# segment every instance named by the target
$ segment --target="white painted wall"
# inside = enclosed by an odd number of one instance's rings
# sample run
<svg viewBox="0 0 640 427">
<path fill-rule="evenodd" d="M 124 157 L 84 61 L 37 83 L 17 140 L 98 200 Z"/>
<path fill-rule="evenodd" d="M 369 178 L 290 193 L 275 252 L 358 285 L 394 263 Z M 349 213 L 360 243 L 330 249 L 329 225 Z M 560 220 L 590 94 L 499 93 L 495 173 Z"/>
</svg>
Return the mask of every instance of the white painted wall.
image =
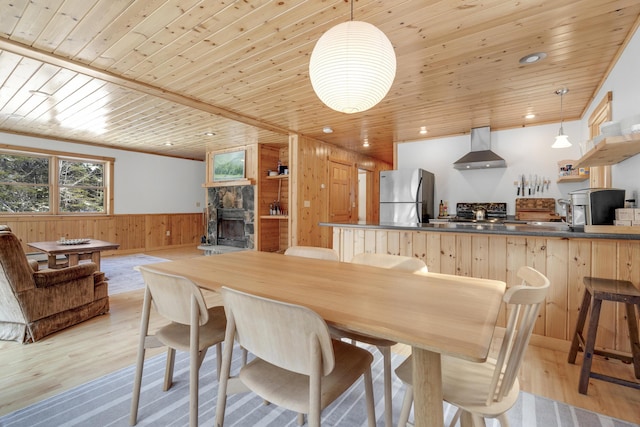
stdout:
<svg viewBox="0 0 640 427">
<path fill-rule="evenodd" d="M 589 181 L 557 184 L 557 161 L 580 158 L 579 142 L 589 138 L 587 122 L 590 114 L 608 91 L 613 91 L 613 120 L 617 121 L 640 112 L 640 31 L 637 31 L 600 91 L 580 121 L 565 122 L 563 128 L 573 145 L 565 149 L 550 149 L 560 124 L 536 126 L 501 131 L 491 132 L 492 150 L 506 160 L 507 168 L 498 169 L 458 171 L 453 168 L 453 163 L 470 150 L 470 136 L 464 136 L 435 139 L 398 144 L 398 168 L 422 168 L 433 172 L 436 177 L 435 199 L 448 201 L 449 213 L 455 213 L 456 202 L 507 202 L 509 215 L 515 213 L 516 188 L 514 184 L 519 175 L 544 175 L 552 180 L 549 190 L 535 197 L 567 198 L 570 191 L 589 187 Z M 640 193 L 640 154 L 612 167 L 612 185 L 627 190 L 627 199 L 635 192 Z"/>
<path fill-rule="evenodd" d="M 172 158 L 93 146 L 9 134 L 0 132 L 0 144 L 5 144 L 82 154 L 112 157 L 116 159 L 114 166 L 114 214 L 188 213 L 201 212 L 205 205 L 205 190 L 202 186 L 205 178 L 206 168 L 205 162 Z"/>
</svg>

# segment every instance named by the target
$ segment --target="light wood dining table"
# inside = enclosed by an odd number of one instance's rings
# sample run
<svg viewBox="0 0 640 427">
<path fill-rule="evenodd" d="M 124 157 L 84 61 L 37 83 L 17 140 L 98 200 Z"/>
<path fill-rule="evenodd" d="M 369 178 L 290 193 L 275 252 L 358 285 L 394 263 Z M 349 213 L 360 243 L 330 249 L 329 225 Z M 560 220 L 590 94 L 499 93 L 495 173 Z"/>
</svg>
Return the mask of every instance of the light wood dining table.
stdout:
<svg viewBox="0 0 640 427">
<path fill-rule="evenodd" d="M 318 313 L 328 324 L 412 346 L 415 427 L 443 426 L 441 355 L 445 354 L 479 362 L 486 361 L 506 284 L 501 281 L 432 273 L 410 273 L 363 265 L 290 256 L 267 252 L 246 251 L 145 265 L 152 269 L 189 278 L 202 288 L 217 291 L 224 286 L 265 297 L 308 307 Z"/>
</svg>

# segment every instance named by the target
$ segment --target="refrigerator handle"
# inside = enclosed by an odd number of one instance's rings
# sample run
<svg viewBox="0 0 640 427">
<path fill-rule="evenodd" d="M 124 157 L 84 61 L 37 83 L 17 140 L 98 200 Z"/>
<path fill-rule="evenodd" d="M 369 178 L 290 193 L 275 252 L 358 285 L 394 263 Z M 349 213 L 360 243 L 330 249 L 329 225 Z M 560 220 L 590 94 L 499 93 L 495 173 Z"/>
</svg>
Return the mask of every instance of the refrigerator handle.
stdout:
<svg viewBox="0 0 640 427">
<path fill-rule="evenodd" d="M 421 192 L 422 181 L 423 179 L 421 176 L 418 184 L 415 198 L 416 202 L 416 211 L 417 215 L 418 223 L 422 223 L 421 213 L 420 206 L 420 201 L 419 196 Z"/>
</svg>

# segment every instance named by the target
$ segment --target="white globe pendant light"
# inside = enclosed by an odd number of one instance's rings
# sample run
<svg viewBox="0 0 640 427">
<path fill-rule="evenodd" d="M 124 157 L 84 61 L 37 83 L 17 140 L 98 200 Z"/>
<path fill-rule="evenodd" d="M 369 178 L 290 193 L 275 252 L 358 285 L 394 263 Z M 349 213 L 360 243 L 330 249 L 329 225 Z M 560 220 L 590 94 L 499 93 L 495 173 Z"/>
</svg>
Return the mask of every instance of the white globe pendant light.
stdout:
<svg viewBox="0 0 640 427">
<path fill-rule="evenodd" d="M 348 114 L 361 112 L 372 108 L 386 96 L 395 78 L 396 66 L 395 52 L 391 43 L 384 33 L 373 25 L 366 22 L 352 20 L 337 25 L 321 36 L 314 48 L 310 58 L 309 73 L 313 89 L 322 102 L 334 110 Z"/>
</svg>

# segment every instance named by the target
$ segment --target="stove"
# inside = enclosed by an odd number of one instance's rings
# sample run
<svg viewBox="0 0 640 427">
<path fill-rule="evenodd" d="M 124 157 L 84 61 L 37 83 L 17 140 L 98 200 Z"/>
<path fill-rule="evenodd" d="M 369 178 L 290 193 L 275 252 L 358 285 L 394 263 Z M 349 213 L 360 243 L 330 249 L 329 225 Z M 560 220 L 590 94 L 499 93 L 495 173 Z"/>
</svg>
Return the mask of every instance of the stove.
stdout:
<svg viewBox="0 0 640 427">
<path fill-rule="evenodd" d="M 456 216 L 448 221 L 453 222 L 487 223 L 501 223 L 507 218 L 507 204 L 502 202 L 463 202 L 456 204 Z M 475 219 L 475 215 L 474 211 L 479 208 L 484 208 L 486 211 L 485 218 L 481 220 Z"/>
</svg>

